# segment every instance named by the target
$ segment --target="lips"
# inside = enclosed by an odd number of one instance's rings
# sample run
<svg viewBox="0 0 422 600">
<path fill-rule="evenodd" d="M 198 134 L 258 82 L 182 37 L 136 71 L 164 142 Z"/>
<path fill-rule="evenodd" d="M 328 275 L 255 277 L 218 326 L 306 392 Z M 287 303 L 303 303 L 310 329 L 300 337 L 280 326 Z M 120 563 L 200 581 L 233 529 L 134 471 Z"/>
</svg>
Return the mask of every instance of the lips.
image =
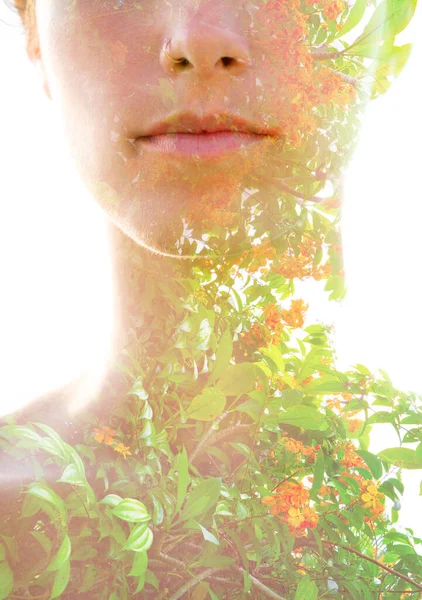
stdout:
<svg viewBox="0 0 422 600">
<path fill-rule="evenodd" d="M 281 133 L 275 128 L 271 128 L 261 122 L 246 119 L 227 112 L 219 112 L 201 116 L 192 112 L 178 112 L 170 115 L 163 121 L 155 123 L 138 138 L 138 142 L 145 146 L 157 151 L 168 154 L 188 156 L 210 157 L 229 152 L 237 151 L 272 137 L 276 137 Z"/>
<path fill-rule="evenodd" d="M 231 113 L 223 112 L 216 112 L 204 115 L 199 115 L 193 112 L 175 112 L 162 121 L 154 124 L 150 128 L 146 130 L 143 136 L 150 136 L 174 133 L 188 133 L 192 134 L 213 133 L 225 131 L 252 133 L 259 135 L 263 135 L 278 136 L 281 132 L 276 128 L 271 128 L 263 122 L 247 119 Z"/>
</svg>

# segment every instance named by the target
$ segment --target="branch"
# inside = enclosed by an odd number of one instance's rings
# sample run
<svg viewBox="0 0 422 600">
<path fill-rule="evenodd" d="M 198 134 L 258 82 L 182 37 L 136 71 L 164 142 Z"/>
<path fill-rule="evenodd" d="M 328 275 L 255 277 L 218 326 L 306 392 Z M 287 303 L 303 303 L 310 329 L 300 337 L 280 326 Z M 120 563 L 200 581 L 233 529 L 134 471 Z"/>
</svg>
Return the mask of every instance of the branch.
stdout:
<svg viewBox="0 0 422 600">
<path fill-rule="evenodd" d="M 397 571 L 375 559 L 363 554 L 349 546 L 334 543 L 322 540 L 322 544 L 326 546 L 338 546 L 345 550 L 358 556 L 363 559 L 376 565 L 380 568 L 397 577 L 416 587 L 418 590 L 422 591 L 422 586 L 409 577 L 400 573 Z"/>
<path fill-rule="evenodd" d="M 166 562 L 174 567 L 176 567 L 183 570 L 186 570 L 186 566 L 185 563 L 162 552 L 160 552 L 159 557 L 162 561 Z"/>
<path fill-rule="evenodd" d="M 279 181 L 278 185 L 280 190 L 284 191 L 289 194 L 296 198 L 301 206 L 305 206 L 304 202 L 300 202 L 300 200 L 308 202 L 321 203 L 326 199 L 315 196 L 311 197 L 307 197 L 302 193 L 297 191 L 283 183 Z"/>
<path fill-rule="evenodd" d="M 345 550 L 358 556 L 363 559 L 376 565 L 380 568 L 389 573 L 401 579 L 414 586 L 419 590 L 422 591 L 422 586 L 409 577 L 387 566 L 379 561 L 364 554 L 360 552 L 349 546 L 337 543 L 330 542 L 326 540 L 322 540 L 322 545 L 330 548 L 335 547 L 339 547 Z M 317 545 L 313 542 L 305 538 L 296 538 L 296 547 L 305 546 L 315 547 Z"/>
<path fill-rule="evenodd" d="M 249 574 L 250 579 L 252 584 L 259 590 L 264 593 L 267 597 L 276 600 L 287 600 L 278 594 L 268 587 L 255 577 L 253 575 Z M 238 569 L 243 575 L 246 571 L 242 567 L 238 567 Z"/>
<path fill-rule="evenodd" d="M 175 592 L 168 600 L 178 600 L 187 592 L 201 581 L 221 569 L 210 568 L 197 575 L 194 577 Z"/>
<path fill-rule="evenodd" d="M 325 60 L 338 58 L 342 56 L 343 55 L 343 51 L 332 51 L 319 48 L 310 52 L 313 59 L 318 60 Z"/>
<path fill-rule="evenodd" d="M 333 69 L 329 69 L 337 75 L 346 83 L 353 86 L 354 88 L 358 88 L 359 86 L 359 81 L 355 78 L 339 71 Z"/>
</svg>

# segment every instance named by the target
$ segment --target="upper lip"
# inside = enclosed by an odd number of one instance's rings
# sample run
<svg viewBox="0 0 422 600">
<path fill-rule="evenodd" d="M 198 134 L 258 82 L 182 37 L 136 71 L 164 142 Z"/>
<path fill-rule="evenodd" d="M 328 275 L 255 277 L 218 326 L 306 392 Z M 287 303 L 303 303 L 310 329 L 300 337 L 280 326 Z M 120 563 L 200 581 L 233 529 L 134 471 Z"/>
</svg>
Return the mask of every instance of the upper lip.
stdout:
<svg viewBox="0 0 422 600">
<path fill-rule="evenodd" d="M 155 123 L 148 129 L 144 132 L 143 137 L 148 136 L 176 133 L 184 133 L 199 134 L 220 132 L 224 131 L 239 132 L 262 135 L 276 136 L 280 134 L 279 128 L 271 127 L 261 121 L 248 119 L 229 112 L 215 112 L 201 115 L 195 112 L 188 111 L 186 112 L 174 112 L 162 121 Z"/>
</svg>

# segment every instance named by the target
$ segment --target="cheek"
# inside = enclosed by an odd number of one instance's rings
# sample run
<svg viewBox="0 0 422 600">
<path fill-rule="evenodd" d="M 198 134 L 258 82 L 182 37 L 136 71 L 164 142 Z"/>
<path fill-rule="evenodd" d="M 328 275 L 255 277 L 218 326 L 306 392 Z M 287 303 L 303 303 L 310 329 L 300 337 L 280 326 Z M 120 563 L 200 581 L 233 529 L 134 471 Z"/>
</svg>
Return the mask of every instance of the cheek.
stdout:
<svg viewBox="0 0 422 600">
<path fill-rule="evenodd" d="M 157 64 L 158 33 L 151 23 L 153 14 L 152 9 L 139 15 L 137 10 L 124 7 L 114 11 L 115 2 L 99 2 L 84 0 L 75 0 L 74 8 L 71 0 L 60 2 L 52 0 L 51 9 L 41 16 L 40 39 L 41 49 L 54 99 L 80 109 L 86 108 L 95 116 L 114 107 L 124 109 L 124 105 L 140 88 L 144 89 L 157 78 L 157 70 L 153 71 L 153 64 Z"/>
<path fill-rule="evenodd" d="M 132 119 L 128 118 L 129 107 L 135 105 L 140 115 L 147 113 L 154 100 L 145 92 L 158 85 L 159 70 L 152 67 L 158 64 L 157 52 L 159 35 L 151 23 L 153 15 L 152 8 L 141 13 L 123 5 L 118 11 L 112 9 L 117 2 L 99 2 L 84 0 L 75 0 L 75 7 L 70 0 L 51 0 L 50 5 L 41 6 L 39 17 L 40 45 L 53 100 L 59 112 L 74 155 L 83 168 L 89 170 L 91 177 L 102 177 L 104 169 L 110 168 L 112 162 L 121 162 L 118 153 L 123 154 L 130 152 L 130 145 L 123 143 L 131 134 Z"/>
</svg>

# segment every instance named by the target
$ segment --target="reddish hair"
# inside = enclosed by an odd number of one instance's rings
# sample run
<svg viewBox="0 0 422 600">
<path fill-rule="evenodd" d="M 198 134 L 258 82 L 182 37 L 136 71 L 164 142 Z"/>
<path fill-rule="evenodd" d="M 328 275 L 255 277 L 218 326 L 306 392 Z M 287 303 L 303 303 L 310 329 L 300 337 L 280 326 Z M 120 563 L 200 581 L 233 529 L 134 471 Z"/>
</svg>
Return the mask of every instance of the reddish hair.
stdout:
<svg viewBox="0 0 422 600">
<path fill-rule="evenodd" d="M 27 48 L 28 54 L 32 57 L 36 55 L 38 51 L 37 34 L 35 7 L 35 0 L 13 0 L 13 3 L 21 19 L 25 30 L 27 41 Z"/>
</svg>

